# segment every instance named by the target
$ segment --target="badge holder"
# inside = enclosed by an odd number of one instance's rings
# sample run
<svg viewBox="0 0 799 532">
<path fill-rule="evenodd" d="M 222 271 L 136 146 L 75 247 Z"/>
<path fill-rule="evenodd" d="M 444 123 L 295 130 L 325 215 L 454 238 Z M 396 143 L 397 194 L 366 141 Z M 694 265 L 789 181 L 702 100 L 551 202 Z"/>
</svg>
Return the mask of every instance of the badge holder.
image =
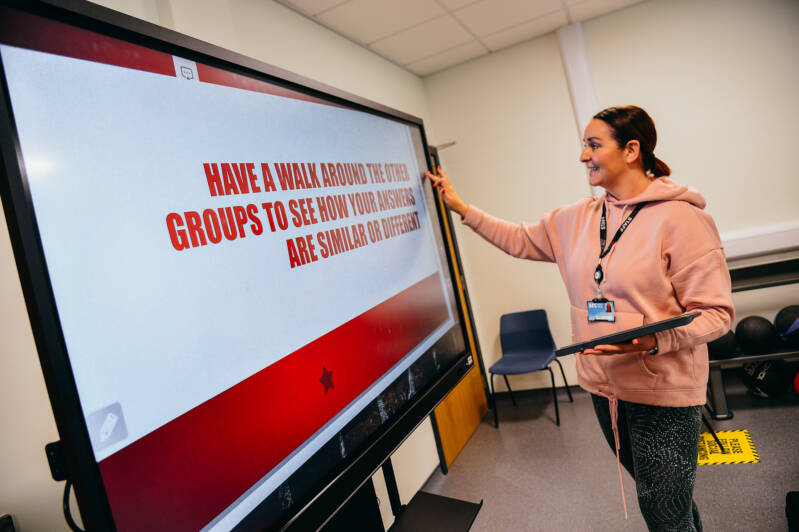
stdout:
<svg viewBox="0 0 799 532">
<path fill-rule="evenodd" d="M 614 302 L 603 298 L 598 298 L 587 302 L 588 320 L 589 322 L 600 321 L 615 322 L 615 307 Z"/>
<path fill-rule="evenodd" d="M 588 321 L 593 322 L 598 321 L 615 322 L 615 302 L 602 297 L 600 285 L 603 278 L 601 263 L 597 266 L 594 274 L 594 278 L 597 284 L 597 297 L 587 302 L 587 307 Z"/>
</svg>

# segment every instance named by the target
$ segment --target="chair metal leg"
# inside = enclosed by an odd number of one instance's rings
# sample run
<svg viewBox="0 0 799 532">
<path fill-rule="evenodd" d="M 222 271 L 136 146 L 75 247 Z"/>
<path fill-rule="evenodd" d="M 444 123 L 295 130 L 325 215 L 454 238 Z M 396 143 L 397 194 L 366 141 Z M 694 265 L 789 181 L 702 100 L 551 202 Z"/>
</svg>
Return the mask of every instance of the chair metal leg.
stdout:
<svg viewBox="0 0 799 532">
<path fill-rule="evenodd" d="M 563 378 L 564 384 L 570 400 L 570 402 L 573 402 L 573 398 L 567 381 L 566 380 L 565 373 L 561 364 L 557 358 L 555 360 L 560 368 L 561 373 Z"/>
<path fill-rule="evenodd" d="M 498 410 L 495 392 L 494 389 L 494 378 L 495 374 L 491 373 L 491 394 L 493 406 L 495 426 L 498 430 Z"/>
<path fill-rule="evenodd" d="M 514 406 L 517 406 L 517 404 L 508 380 L 507 375 L 503 375 L 507 387 Z"/>
<path fill-rule="evenodd" d="M 726 454 L 726 451 L 722 444 L 713 428 L 710 424 L 703 411 L 701 414 L 703 422 L 708 429 L 716 442 L 719 446 L 721 450 L 722 454 Z"/>
<path fill-rule="evenodd" d="M 555 383 L 554 373 L 549 366 L 547 369 L 549 371 L 552 383 L 552 389 L 555 407 L 556 413 L 556 425 L 560 427 L 559 411 L 556 388 Z"/>
</svg>

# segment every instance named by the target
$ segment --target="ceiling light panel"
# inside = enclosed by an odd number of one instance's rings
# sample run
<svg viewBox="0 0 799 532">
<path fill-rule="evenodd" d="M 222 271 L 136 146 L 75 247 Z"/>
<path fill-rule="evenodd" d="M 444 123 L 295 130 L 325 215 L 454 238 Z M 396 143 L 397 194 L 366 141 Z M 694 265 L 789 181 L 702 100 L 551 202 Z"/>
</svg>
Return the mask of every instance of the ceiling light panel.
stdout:
<svg viewBox="0 0 799 532">
<path fill-rule="evenodd" d="M 603 15 L 628 6 L 641 2 L 643 0 L 588 0 L 578 1 L 572 0 L 568 6 L 571 17 L 574 22 L 579 22 Z"/>
<path fill-rule="evenodd" d="M 479 37 L 492 34 L 530 20 L 541 17 L 562 9 L 561 0 L 483 0 L 453 12 L 455 16 Z"/>
<path fill-rule="evenodd" d="M 561 10 L 551 14 L 514 26 L 510 28 L 481 38 L 481 41 L 492 51 L 497 51 L 509 46 L 552 32 L 563 26 L 568 25 L 568 21 L 565 12 Z"/>
<path fill-rule="evenodd" d="M 328 10 L 315 17 L 320 22 L 362 44 L 368 44 L 444 14 L 444 9 L 434 0 L 352 0 L 341 5 Z"/>
<path fill-rule="evenodd" d="M 467 5 L 476 3 L 482 0 L 439 0 L 440 4 L 444 5 L 447 9 L 451 10 L 455 10 L 463 7 Z"/>
<path fill-rule="evenodd" d="M 347 2 L 348 0 L 280 0 L 285 4 L 290 5 L 309 15 L 314 16 L 324 11 Z"/>
<path fill-rule="evenodd" d="M 398 64 L 404 65 L 442 52 L 472 40 L 472 36 L 459 24 L 449 16 L 445 15 L 437 18 L 373 43 L 369 47 L 378 53 Z"/>
<path fill-rule="evenodd" d="M 457 65 L 483 55 L 487 54 L 486 48 L 476 41 L 475 40 L 432 57 L 428 58 L 406 65 L 405 68 L 420 76 L 424 76 L 451 66 Z"/>
</svg>

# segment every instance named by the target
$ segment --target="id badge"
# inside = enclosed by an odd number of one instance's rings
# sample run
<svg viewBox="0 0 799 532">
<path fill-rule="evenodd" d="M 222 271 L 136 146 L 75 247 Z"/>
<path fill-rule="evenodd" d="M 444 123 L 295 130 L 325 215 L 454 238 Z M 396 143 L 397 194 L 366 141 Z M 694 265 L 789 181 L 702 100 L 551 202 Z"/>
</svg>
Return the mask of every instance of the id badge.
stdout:
<svg viewBox="0 0 799 532">
<path fill-rule="evenodd" d="M 588 322 L 600 321 L 615 322 L 615 306 L 613 301 L 605 299 L 597 299 L 587 302 Z"/>
</svg>

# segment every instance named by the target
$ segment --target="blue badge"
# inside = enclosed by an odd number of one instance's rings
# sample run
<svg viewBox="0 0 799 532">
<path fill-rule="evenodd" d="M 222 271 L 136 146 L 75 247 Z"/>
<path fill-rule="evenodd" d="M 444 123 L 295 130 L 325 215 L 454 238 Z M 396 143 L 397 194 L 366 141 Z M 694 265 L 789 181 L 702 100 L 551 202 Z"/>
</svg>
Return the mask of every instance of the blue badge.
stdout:
<svg viewBox="0 0 799 532">
<path fill-rule="evenodd" d="M 601 321 L 615 322 L 615 306 L 613 301 L 604 299 L 600 300 L 587 301 L 588 322 Z"/>
</svg>

